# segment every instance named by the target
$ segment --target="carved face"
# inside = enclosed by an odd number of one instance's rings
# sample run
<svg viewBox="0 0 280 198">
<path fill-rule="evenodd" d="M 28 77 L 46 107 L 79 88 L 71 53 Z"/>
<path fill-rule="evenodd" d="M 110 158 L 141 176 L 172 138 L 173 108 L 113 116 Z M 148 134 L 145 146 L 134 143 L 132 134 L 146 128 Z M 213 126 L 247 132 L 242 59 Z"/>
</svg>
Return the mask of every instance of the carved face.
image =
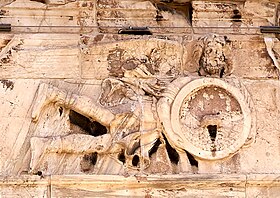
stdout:
<svg viewBox="0 0 280 198">
<path fill-rule="evenodd" d="M 204 44 L 204 50 L 200 60 L 200 64 L 206 73 L 211 74 L 209 75 L 217 74 L 219 75 L 221 71 L 227 68 L 227 64 L 224 52 L 225 50 L 226 42 L 224 37 L 219 37 L 215 35 L 212 35 L 214 36 L 207 38 L 209 37 L 204 38 L 203 42 Z"/>
</svg>

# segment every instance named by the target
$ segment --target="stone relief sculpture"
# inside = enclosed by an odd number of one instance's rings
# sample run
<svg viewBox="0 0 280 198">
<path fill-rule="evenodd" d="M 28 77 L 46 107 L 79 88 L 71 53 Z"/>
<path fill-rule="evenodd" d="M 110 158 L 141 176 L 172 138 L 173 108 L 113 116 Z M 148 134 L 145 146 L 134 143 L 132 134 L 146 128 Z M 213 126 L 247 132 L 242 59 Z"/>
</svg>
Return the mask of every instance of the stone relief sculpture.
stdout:
<svg viewBox="0 0 280 198">
<path fill-rule="evenodd" d="M 253 111 L 252 103 L 244 87 L 237 82 L 232 82 L 232 78 L 226 82 L 215 78 L 192 79 L 186 78 L 179 78 L 172 82 L 169 89 L 174 91 L 172 92 L 169 91 L 164 94 L 167 97 L 163 97 L 158 101 L 160 119 L 164 121 L 163 125 L 168 133 L 166 134 L 172 145 L 188 151 L 199 158 L 209 160 L 215 160 L 222 159 L 234 154 L 240 147 L 251 142 L 254 137 L 252 128 L 254 124 Z"/>
<path fill-rule="evenodd" d="M 226 37 L 221 37 L 214 35 L 210 36 L 212 37 L 205 37 L 201 38 L 201 40 L 203 44 L 202 51 L 203 49 L 202 55 L 200 59 L 200 66 L 198 71 L 202 76 L 203 72 L 210 75 L 217 75 L 221 77 L 226 73 L 230 73 L 230 69 L 231 70 L 229 61 L 226 57 L 226 50 L 228 50 L 228 46 L 230 42 Z"/>
<path fill-rule="evenodd" d="M 277 38 L 265 37 L 264 36 L 264 40 L 266 47 L 268 53 L 273 62 L 274 65 L 277 69 L 278 74 L 278 78 L 280 78 L 280 66 L 277 58 L 273 49 L 275 40 L 277 40 Z"/>
<path fill-rule="evenodd" d="M 230 52 L 231 42 L 225 35 L 224 37 L 213 34 L 208 36 L 199 38 L 198 40 L 191 43 L 192 47 L 192 51 L 189 54 L 188 60 L 185 67 L 195 67 L 197 71 L 200 76 L 209 76 L 222 77 L 231 74 L 232 70 L 232 66 L 229 50 Z"/>
<path fill-rule="evenodd" d="M 164 75 L 159 75 L 159 68 L 160 56 L 155 49 L 145 60 L 133 57 L 126 57 L 123 49 L 115 48 L 108 56 L 108 69 L 110 73 L 109 77 L 103 80 L 99 100 L 95 101 L 90 98 L 62 90 L 54 86 L 43 83 L 39 86 L 35 103 L 32 113 L 32 119 L 35 124 L 40 118 L 40 114 L 45 107 L 52 103 L 75 112 L 85 117 L 91 122 L 103 127 L 102 132 L 96 135 L 82 134 L 72 131 L 65 135 L 38 137 L 31 137 L 31 159 L 30 166 L 31 172 L 36 173 L 42 170 L 42 161 L 47 153 L 65 153 L 82 155 L 80 166 L 81 172 L 88 172 L 93 165 L 92 174 L 133 174 L 138 172 L 147 173 L 168 173 L 193 172 L 192 163 L 200 164 L 205 160 L 214 161 L 229 158 L 235 154 L 243 146 L 248 144 L 254 140 L 254 114 L 250 98 L 245 88 L 236 80 L 229 78 L 223 80 L 216 78 L 202 78 L 198 76 L 186 76 L 175 70 L 170 70 Z M 201 38 L 203 44 L 199 61 L 200 65 L 199 69 L 210 75 L 222 77 L 220 72 L 229 70 L 229 65 L 222 49 L 226 42 L 216 35 L 209 38 Z M 48 167 L 43 170 L 48 172 Z"/>
<path fill-rule="evenodd" d="M 46 152 L 64 152 L 77 153 L 81 152 L 92 153 L 98 151 L 106 150 L 105 145 L 110 140 L 110 136 L 105 134 L 105 135 L 96 138 L 88 135 L 76 134 L 72 134 L 67 136 L 61 136 L 49 138 L 32 137 L 31 140 L 32 157 L 30 165 L 31 170 L 36 170 L 42 156 Z M 70 108 L 95 120 L 108 127 L 110 123 L 114 120 L 115 116 L 110 111 L 99 106 L 91 102 L 89 98 L 79 96 L 75 95 L 66 95 L 69 94 L 60 90 L 55 87 L 52 87 L 46 84 L 41 84 L 38 90 L 38 96 L 37 101 L 33 109 L 32 116 L 33 122 L 37 120 L 43 107 L 50 103 L 57 103 L 68 108 Z M 76 143 L 81 142 L 86 143 L 86 147 Z"/>
<path fill-rule="evenodd" d="M 21 45 L 23 44 L 23 40 L 18 38 L 15 36 L 11 39 L 6 41 L 7 43 L 5 47 L 1 50 L 0 55 L 0 66 L 1 66 L 10 62 L 13 55 L 14 51 L 16 51 L 20 50 Z"/>
</svg>

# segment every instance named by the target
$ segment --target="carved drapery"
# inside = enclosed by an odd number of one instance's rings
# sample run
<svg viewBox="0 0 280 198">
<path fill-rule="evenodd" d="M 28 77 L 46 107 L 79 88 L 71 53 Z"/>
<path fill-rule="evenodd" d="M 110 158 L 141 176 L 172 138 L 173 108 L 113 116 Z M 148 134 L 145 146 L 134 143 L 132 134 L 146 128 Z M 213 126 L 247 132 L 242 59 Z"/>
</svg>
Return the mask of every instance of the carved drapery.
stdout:
<svg viewBox="0 0 280 198">
<path fill-rule="evenodd" d="M 197 46 L 201 47 L 199 56 L 194 56 L 190 63 L 198 63 L 197 74 L 191 74 L 184 71 L 172 70 L 162 73 L 159 66 L 161 60 L 159 51 L 155 49 L 144 59 L 128 56 L 124 50 L 117 48 L 109 53 L 107 60 L 108 64 L 109 77 L 103 80 L 100 86 L 101 90 L 98 101 L 91 98 L 44 83 L 39 86 L 33 109 L 32 116 L 36 132 L 31 139 L 31 172 L 35 173 L 39 172 L 60 173 L 54 168 L 49 168 L 48 161 L 54 156 L 64 154 L 71 155 L 74 160 L 78 161 L 74 173 L 84 172 L 95 174 L 109 174 L 164 173 L 197 172 L 193 167 L 199 167 L 198 163 L 209 160 L 215 161 L 232 157 L 243 146 L 254 141 L 254 115 L 252 103 L 248 93 L 243 85 L 238 80 L 229 77 L 220 79 L 216 77 L 224 77 L 221 73 L 230 74 L 230 64 L 225 52 L 227 43 L 226 38 L 212 35 L 208 38 L 202 38 L 197 41 Z M 65 123 L 57 135 L 41 134 L 43 123 L 41 113 L 51 106 L 57 108 Z M 49 119 L 49 113 L 44 113 L 44 119 Z M 202 77 L 202 69 L 207 77 Z M 59 157 L 59 163 L 64 160 Z"/>
</svg>

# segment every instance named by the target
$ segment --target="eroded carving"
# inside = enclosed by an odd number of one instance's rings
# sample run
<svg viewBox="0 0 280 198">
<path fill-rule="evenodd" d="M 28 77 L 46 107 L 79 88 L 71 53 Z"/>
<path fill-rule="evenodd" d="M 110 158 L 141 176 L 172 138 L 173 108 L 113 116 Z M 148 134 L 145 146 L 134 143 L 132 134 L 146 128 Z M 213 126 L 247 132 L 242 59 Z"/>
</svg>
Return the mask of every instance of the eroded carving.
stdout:
<svg viewBox="0 0 280 198">
<path fill-rule="evenodd" d="M 278 58 L 277 58 L 273 49 L 275 40 L 277 40 L 276 38 L 264 37 L 264 39 L 267 51 L 269 55 L 272 60 L 275 67 L 277 68 L 278 78 L 280 78 L 280 66 L 278 60 Z"/>
<path fill-rule="evenodd" d="M 203 54 L 200 60 L 200 67 L 199 71 L 200 73 L 202 68 L 207 74 L 214 75 L 218 75 L 222 77 L 224 72 L 225 73 L 229 71 L 227 70 L 230 70 L 225 54 L 225 48 L 228 40 L 224 37 L 222 38 L 215 35 L 211 36 L 213 37 L 208 37 L 202 38 L 202 41 L 204 45 Z"/>
<path fill-rule="evenodd" d="M 148 166 L 149 162 L 149 152 L 155 143 L 160 137 L 160 133 L 157 121 L 154 109 L 155 107 L 155 100 L 151 100 L 147 97 L 142 99 L 140 107 L 139 103 L 132 106 L 132 110 L 128 112 L 116 115 L 116 116 L 106 109 L 87 98 L 83 96 L 70 95 L 53 87 L 46 84 L 41 84 L 38 91 L 41 96 L 44 95 L 34 108 L 32 118 L 36 121 L 40 112 L 44 106 L 51 102 L 55 102 L 63 106 L 74 110 L 81 113 L 89 118 L 106 126 L 109 128 L 110 134 L 106 134 L 96 137 L 80 134 L 72 134 L 64 136 L 40 138 L 42 137 L 33 137 L 31 140 L 32 158 L 30 166 L 34 173 L 38 170 L 37 165 L 39 164 L 43 154 L 47 152 L 55 152 L 59 153 L 63 152 L 70 153 L 79 153 L 88 154 L 96 152 L 99 154 L 103 154 L 105 152 L 111 154 L 124 152 L 127 164 L 133 164 L 134 158 L 141 158 Z M 138 163 L 134 163 L 137 168 Z M 142 115 L 140 112 L 143 110 Z"/>
<path fill-rule="evenodd" d="M 7 89 L 6 90 L 6 92 L 9 88 L 9 90 L 13 90 L 14 86 L 14 82 L 9 80 L 0 80 L 0 81 L 3 85 L 3 88 Z"/>
<path fill-rule="evenodd" d="M 189 53 L 189 57 L 187 58 L 188 62 L 186 63 L 186 67 L 195 67 L 197 72 L 201 76 L 208 76 L 219 77 L 221 78 L 228 75 L 232 74 L 232 66 L 230 54 L 229 52 L 231 48 L 231 41 L 225 36 L 221 36 L 213 34 L 203 37 L 199 38 L 197 41 L 193 41 L 190 45 L 191 52 Z"/>
<path fill-rule="evenodd" d="M 254 133 L 252 129 L 254 124 L 254 119 L 252 103 L 245 88 L 240 84 L 239 85 L 230 81 L 225 82 L 215 78 L 209 78 L 192 80 L 184 77 L 184 79 L 178 79 L 171 84 L 166 93 L 167 98 L 161 98 L 158 104 L 159 115 L 161 120 L 163 120 L 163 124 L 172 143 L 176 147 L 186 150 L 194 155 L 198 158 L 213 160 L 222 159 L 230 156 L 240 149 L 247 141 L 251 141 L 254 137 Z M 177 86 L 181 88 L 176 90 Z"/>
<path fill-rule="evenodd" d="M 16 38 L 18 37 L 13 37 L 12 39 L 7 41 L 7 43 L 5 47 L 1 49 L 0 54 L 0 66 L 1 66 L 10 62 L 11 62 L 12 57 L 14 52 L 20 50 L 21 45 L 23 44 L 23 40 L 21 39 Z"/>
<path fill-rule="evenodd" d="M 51 104 L 58 106 L 60 115 L 67 111 L 70 116 L 70 123 L 79 127 L 83 132 L 70 127 L 66 135 L 39 137 L 31 137 L 31 144 L 32 159 L 30 165 L 32 173 L 42 169 L 42 161 L 48 153 L 67 153 L 81 156 L 80 171 L 100 174 L 132 174 L 140 171 L 146 173 L 168 173 L 191 172 L 195 170 L 191 166 L 197 166 L 197 159 L 210 160 L 218 160 L 229 157 L 240 149 L 252 137 L 251 128 L 252 123 L 251 112 L 247 103 L 249 99 L 248 95 L 244 96 L 240 83 L 233 80 L 222 81 L 215 78 L 196 79 L 191 76 L 182 76 L 176 72 L 170 72 L 161 73 L 159 64 L 162 60 L 160 54 L 156 49 L 151 51 L 148 56 L 141 59 L 129 56 L 123 49 L 117 48 L 109 52 L 108 59 L 108 65 L 109 77 L 103 80 L 101 84 L 101 92 L 98 101 L 43 83 L 38 87 L 36 102 L 33 108 L 32 116 L 34 123 L 38 122 L 41 112 Z M 213 58 L 211 50 L 200 58 L 203 65 L 201 68 L 212 75 L 220 74 L 221 70 L 228 69 L 222 49 L 223 44 L 214 37 L 210 42 L 206 42 L 205 50 L 216 48 L 213 53 L 219 58 Z M 93 132 L 98 125 L 100 132 Z"/>
</svg>

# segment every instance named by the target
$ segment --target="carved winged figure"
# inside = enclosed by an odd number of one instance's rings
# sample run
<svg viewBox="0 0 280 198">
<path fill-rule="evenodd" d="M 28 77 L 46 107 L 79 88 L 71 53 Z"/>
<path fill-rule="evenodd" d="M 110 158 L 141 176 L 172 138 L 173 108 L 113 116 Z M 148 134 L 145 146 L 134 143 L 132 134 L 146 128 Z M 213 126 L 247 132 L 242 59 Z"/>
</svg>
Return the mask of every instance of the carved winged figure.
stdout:
<svg viewBox="0 0 280 198">
<path fill-rule="evenodd" d="M 31 150 L 32 154 L 30 166 L 32 172 L 37 172 L 45 153 L 51 152 L 55 153 L 69 153 L 86 154 L 95 153 L 113 156 L 113 158 L 120 158 L 120 153 L 125 157 L 124 164 L 129 168 L 146 169 L 151 164 L 149 153 L 159 140 L 164 145 L 169 138 L 168 135 L 172 127 L 170 122 L 171 116 L 170 107 L 174 97 L 184 85 L 190 81 L 188 77 L 183 76 L 184 71 L 177 73 L 170 72 L 165 75 L 159 75 L 158 66 L 160 59 L 154 49 L 145 60 L 127 56 L 124 60 L 122 55 L 123 51 L 116 48 L 108 57 L 108 63 L 109 77 L 103 80 L 101 87 L 101 93 L 98 101 L 95 101 L 88 97 L 79 95 L 59 89 L 60 88 L 43 83 L 38 88 L 36 101 L 32 113 L 33 122 L 37 122 L 40 117 L 40 113 L 49 103 L 55 103 L 68 109 L 70 109 L 86 117 L 90 120 L 99 123 L 107 128 L 108 133 L 96 137 L 84 134 L 71 133 L 67 135 L 50 137 L 31 137 Z M 194 50 L 198 50 L 199 57 L 194 56 L 191 62 L 200 64 L 198 68 L 199 73 L 203 71 L 209 75 L 216 75 L 221 77 L 221 72 L 229 72 L 228 64 L 223 51 L 223 46 L 226 45 L 226 41 L 215 36 L 208 38 L 203 38 L 199 40 L 197 46 Z M 185 152 L 184 146 L 182 142 L 178 143 L 183 146 L 176 147 L 176 137 L 172 137 L 171 145 L 175 147 L 181 161 L 186 170 L 191 169 Z M 140 165 L 132 166 L 134 158 L 137 157 Z M 178 141 L 182 141 L 181 137 L 177 137 Z"/>
<path fill-rule="evenodd" d="M 159 81 L 149 70 L 144 64 L 138 64 L 136 68 L 128 69 L 121 68 L 124 73 L 116 75 L 113 71 L 111 76 L 103 81 L 101 86 L 102 90 L 99 101 L 95 101 L 85 96 L 81 96 L 61 90 L 56 87 L 43 83 L 38 87 L 36 103 L 33 108 L 32 118 L 35 123 L 40 116 L 42 109 L 51 103 L 55 103 L 60 106 L 73 110 L 93 121 L 98 122 L 107 128 L 109 133 L 97 137 L 81 134 L 70 134 L 65 136 L 47 137 L 31 137 L 31 143 L 32 157 L 30 166 L 32 172 L 36 172 L 44 153 L 49 152 L 84 153 L 119 153 L 124 152 L 125 158 L 132 160 L 135 155 L 140 156 L 140 161 L 144 163 L 144 168 L 149 166 L 149 152 L 158 139 L 164 141 L 161 135 L 161 129 L 156 111 L 156 106 L 157 98 L 160 97 L 161 92 L 164 87 L 159 85 Z M 120 110 L 120 106 L 127 104 L 129 107 L 128 111 Z M 132 163 L 127 160 L 127 165 Z"/>
</svg>

